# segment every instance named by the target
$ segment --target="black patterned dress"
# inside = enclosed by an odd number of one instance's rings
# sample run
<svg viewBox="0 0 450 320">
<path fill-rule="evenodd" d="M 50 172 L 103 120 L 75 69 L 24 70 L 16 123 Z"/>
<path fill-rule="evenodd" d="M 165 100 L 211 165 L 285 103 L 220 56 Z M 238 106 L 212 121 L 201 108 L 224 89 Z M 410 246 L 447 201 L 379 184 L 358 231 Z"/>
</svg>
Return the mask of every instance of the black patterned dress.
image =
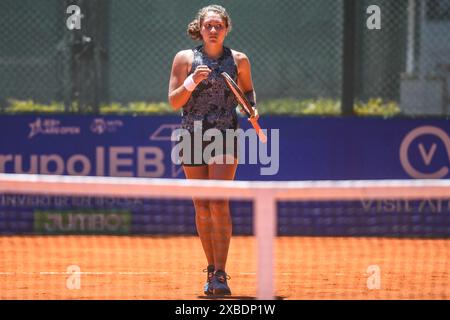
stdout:
<svg viewBox="0 0 450 320">
<path fill-rule="evenodd" d="M 230 49 L 224 46 L 223 55 L 216 60 L 208 58 L 203 52 L 203 46 L 199 46 L 193 49 L 194 57 L 191 70 L 189 74 L 193 73 L 197 66 L 202 65 L 207 65 L 212 71 L 207 79 L 198 84 L 187 103 L 183 106 L 181 127 L 193 133 L 194 125 L 194 121 L 202 121 L 203 129 L 215 128 L 219 130 L 233 129 L 237 129 L 238 125 L 236 110 L 237 102 L 234 96 L 227 86 L 224 80 L 220 74 L 225 71 L 236 81 L 237 77 L 237 68 Z"/>
<path fill-rule="evenodd" d="M 186 166 L 207 165 L 210 158 L 204 159 L 203 152 L 208 145 L 216 140 L 215 138 L 203 140 L 199 146 L 194 141 L 194 131 L 198 132 L 202 135 L 209 129 L 216 129 L 221 132 L 223 144 L 222 150 L 216 151 L 215 148 L 212 157 L 222 154 L 231 154 L 234 158 L 238 159 L 238 138 L 227 139 L 226 134 L 227 129 L 237 130 L 238 126 L 238 119 L 236 111 L 237 103 L 236 99 L 231 91 L 226 84 L 221 74 L 225 70 L 236 82 L 237 78 L 237 68 L 230 49 L 224 46 L 223 55 L 216 60 L 208 58 L 203 51 L 203 46 L 199 46 L 193 49 L 194 54 L 194 58 L 191 69 L 189 74 L 192 74 L 199 65 L 206 65 L 212 70 L 207 79 L 200 82 L 192 93 L 188 101 L 182 108 L 182 115 L 181 128 L 185 130 L 187 137 L 191 139 L 191 147 L 190 156 L 183 152 L 181 154 L 182 159 L 181 163 Z M 201 123 L 201 132 L 193 129 L 198 128 Z M 198 156 L 194 160 L 194 153 Z M 196 161 L 201 158 L 200 162 Z"/>
</svg>

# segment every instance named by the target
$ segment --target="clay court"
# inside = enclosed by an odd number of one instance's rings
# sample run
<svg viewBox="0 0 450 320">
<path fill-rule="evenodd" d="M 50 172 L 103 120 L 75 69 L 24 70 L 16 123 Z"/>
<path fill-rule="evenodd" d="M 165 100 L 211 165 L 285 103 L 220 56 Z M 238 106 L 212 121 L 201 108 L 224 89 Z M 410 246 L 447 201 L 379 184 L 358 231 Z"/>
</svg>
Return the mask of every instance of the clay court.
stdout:
<svg viewBox="0 0 450 320">
<path fill-rule="evenodd" d="M 7 299 L 187 299 L 206 299 L 202 291 L 206 276 L 202 271 L 206 266 L 199 238 L 192 236 L 162 237 L 116 236 L 1 236 L 0 241 L 0 299 Z M 276 241 L 275 279 L 276 297 L 283 299 L 450 299 L 450 239 L 419 239 L 300 237 L 278 237 Z M 256 295 L 256 263 L 255 238 L 241 236 L 232 238 L 227 270 L 231 277 L 229 281 L 233 294 L 229 299 L 254 299 Z M 367 283 L 369 276 L 366 269 L 372 265 L 379 265 L 381 280 L 380 289 L 368 289 Z M 69 265 L 80 266 L 80 289 L 67 289 L 67 280 L 70 275 L 67 271 Z"/>
</svg>

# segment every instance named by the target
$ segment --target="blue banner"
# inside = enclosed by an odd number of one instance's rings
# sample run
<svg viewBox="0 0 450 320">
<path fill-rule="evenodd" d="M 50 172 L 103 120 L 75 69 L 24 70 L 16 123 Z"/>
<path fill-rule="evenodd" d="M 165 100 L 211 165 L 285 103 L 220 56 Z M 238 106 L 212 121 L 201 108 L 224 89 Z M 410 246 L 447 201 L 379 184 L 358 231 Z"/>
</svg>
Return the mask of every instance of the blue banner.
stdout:
<svg viewBox="0 0 450 320">
<path fill-rule="evenodd" d="M 450 178 L 450 121 L 446 120 L 347 118 L 313 118 L 263 117 L 260 121 L 262 127 L 267 130 L 268 142 L 267 151 L 261 143 L 251 151 L 248 140 L 240 145 L 246 157 L 238 168 L 237 180 L 312 180 Z M 0 148 L 0 172 L 108 176 L 122 176 L 176 178 L 183 178 L 182 168 L 171 161 L 171 150 L 176 142 L 170 141 L 171 133 L 179 126 L 180 118 L 175 116 L 134 117 L 124 116 L 99 117 L 91 116 L 2 116 L 0 120 L 1 143 Z M 250 128 L 249 123 L 242 118 L 240 127 L 245 130 Z M 257 153 L 252 161 L 250 151 Z"/>
<path fill-rule="evenodd" d="M 307 180 L 450 178 L 450 121 L 433 119 L 318 118 L 262 117 L 260 126 L 267 130 L 268 144 L 250 143 L 251 137 L 240 144 L 242 157 L 235 177 L 239 180 L 276 180 L 280 181 Z M 176 142 L 171 141 L 172 132 L 179 127 L 180 117 L 174 116 L 134 117 L 128 116 L 6 116 L 0 117 L 0 172 L 77 175 L 153 177 L 158 178 L 184 178 L 182 168 L 172 162 L 171 152 Z M 116 199 L 85 197 L 58 197 L 5 194 L 0 196 L 0 234 L 42 233 L 47 234 L 87 233 L 126 234 L 156 234 L 160 233 L 195 234 L 194 212 L 191 201 L 169 201 L 133 199 Z M 315 203 L 278 203 L 278 234 L 287 235 L 417 236 L 444 237 L 450 236 L 450 201 L 425 199 L 417 201 L 388 200 Z M 250 234 L 252 230 L 252 204 L 247 202 L 232 202 L 234 234 Z M 245 119 L 241 119 L 241 129 L 246 130 L 252 128 Z"/>
</svg>

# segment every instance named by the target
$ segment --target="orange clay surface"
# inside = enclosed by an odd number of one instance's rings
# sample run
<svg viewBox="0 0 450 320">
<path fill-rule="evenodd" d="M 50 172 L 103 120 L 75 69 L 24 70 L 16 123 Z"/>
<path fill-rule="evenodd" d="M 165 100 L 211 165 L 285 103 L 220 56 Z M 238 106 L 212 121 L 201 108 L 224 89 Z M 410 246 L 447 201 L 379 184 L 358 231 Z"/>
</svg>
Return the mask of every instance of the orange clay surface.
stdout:
<svg viewBox="0 0 450 320">
<path fill-rule="evenodd" d="M 151 236 L 1 236 L 0 241 L 0 299 L 205 299 L 202 290 L 207 275 L 201 271 L 207 266 L 199 239 L 194 236 L 161 237 Z M 335 238 L 325 237 L 277 237 L 275 245 L 275 295 L 282 299 L 450 299 L 450 239 Z M 252 299 L 256 297 L 257 287 L 257 276 L 256 243 L 254 237 L 237 236 L 232 238 L 227 267 L 227 271 L 231 277 L 229 284 L 233 293 L 230 299 Z M 69 266 L 79 266 L 79 275 L 71 273 Z"/>
</svg>

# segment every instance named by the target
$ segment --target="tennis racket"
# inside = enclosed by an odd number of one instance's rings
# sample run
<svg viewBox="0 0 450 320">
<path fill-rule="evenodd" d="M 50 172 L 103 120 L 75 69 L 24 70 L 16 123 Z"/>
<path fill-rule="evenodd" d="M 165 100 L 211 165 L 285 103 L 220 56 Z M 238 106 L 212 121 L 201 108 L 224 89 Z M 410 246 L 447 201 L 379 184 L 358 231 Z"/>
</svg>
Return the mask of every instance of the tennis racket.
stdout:
<svg viewBox="0 0 450 320">
<path fill-rule="evenodd" d="M 249 118 L 249 120 L 254 128 L 261 142 L 266 143 L 267 139 L 265 135 L 261 129 L 256 118 L 255 117 L 255 113 L 250 103 L 241 90 L 232 78 L 226 72 L 222 72 L 221 74 L 230 90 L 232 91 L 242 108 L 245 113 Z"/>
</svg>

